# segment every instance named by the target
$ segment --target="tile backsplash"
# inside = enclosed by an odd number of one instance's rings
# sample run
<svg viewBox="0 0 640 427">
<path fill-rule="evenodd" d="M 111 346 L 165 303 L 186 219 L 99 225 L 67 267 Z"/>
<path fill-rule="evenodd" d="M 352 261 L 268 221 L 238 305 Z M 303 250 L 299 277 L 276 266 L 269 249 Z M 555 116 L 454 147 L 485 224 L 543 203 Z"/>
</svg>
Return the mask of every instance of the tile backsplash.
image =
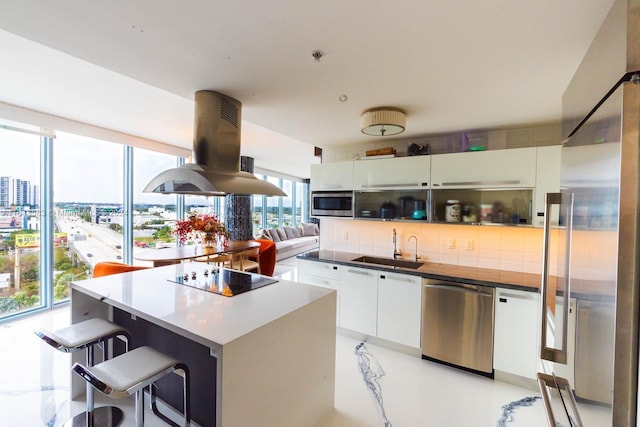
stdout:
<svg viewBox="0 0 640 427">
<path fill-rule="evenodd" d="M 414 259 L 416 243 L 414 239 L 409 240 L 410 236 L 416 236 L 418 253 L 423 261 L 430 262 L 540 274 L 542 270 L 542 252 L 543 230 L 539 228 L 526 227 L 480 226 L 401 222 L 390 222 L 327 218 L 322 218 L 320 228 L 320 249 L 388 257 L 393 257 L 393 228 L 397 231 L 397 247 L 405 258 Z M 571 276 L 595 279 L 611 279 L 610 275 L 615 273 L 615 267 L 617 260 L 617 242 L 612 232 L 578 232 L 573 235 L 574 259 Z M 549 266 L 552 274 L 562 267 L 562 262 Z M 551 259 L 557 259 L 555 248 L 551 247 Z"/>
</svg>

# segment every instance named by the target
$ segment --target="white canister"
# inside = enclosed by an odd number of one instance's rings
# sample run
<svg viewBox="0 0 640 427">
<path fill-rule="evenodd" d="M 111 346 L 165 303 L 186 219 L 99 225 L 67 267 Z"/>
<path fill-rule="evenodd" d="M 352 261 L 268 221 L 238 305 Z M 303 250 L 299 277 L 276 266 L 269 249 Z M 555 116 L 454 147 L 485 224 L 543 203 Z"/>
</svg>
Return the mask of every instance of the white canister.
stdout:
<svg viewBox="0 0 640 427">
<path fill-rule="evenodd" d="M 446 222 L 460 222 L 461 218 L 461 206 L 459 200 L 447 200 L 445 218 L 446 216 Z"/>
</svg>

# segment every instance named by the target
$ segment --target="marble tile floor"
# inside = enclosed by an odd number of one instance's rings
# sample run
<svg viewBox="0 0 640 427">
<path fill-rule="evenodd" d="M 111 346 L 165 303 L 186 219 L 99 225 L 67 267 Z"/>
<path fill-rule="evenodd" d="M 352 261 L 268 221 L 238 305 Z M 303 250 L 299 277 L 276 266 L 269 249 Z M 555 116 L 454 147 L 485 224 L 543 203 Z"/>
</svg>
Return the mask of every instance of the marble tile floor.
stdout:
<svg viewBox="0 0 640 427">
<path fill-rule="evenodd" d="M 539 396 L 538 392 L 478 376 L 371 344 L 364 343 L 372 366 L 380 365 L 385 374 L 378 381 L 389 426 L 403 427 L 478 426 L 496 426 L 504 404 L 529 396 Z M 39 327 L 60 328 L 69 323 L 69 307 L 62 307 L 46 313 L 36 315 L 0 325 L 0 426 L 62 426 L 67 419 L 84 409 L 84 402 L 69 400 L 70 356 L 56 351 L 43 343 L 31 332 Z M 382 412 L 359 371 L 355 349 L 359 341 L 337 334 L 335 407 L 320 424 L 320 427 L 338 427 L 385 426 Z M 513 421 L 506 423 L 504 427 L 545 427 L 547 423 L 544 415 L 542 402 L 538 400 L 532 406 L 515 409 Z M 611 426 L 607 409 L 595 406 L 580 405 L 581 415 L 586 426 Z M 294 258 L 277 264 L 275 274 L 284 279 L 295 279 L 296 267 Z M 133 400 L 119 400 L 114 402 L 125 411 L 125 426 L 133 425 Z M 152 427 L 166 425 L 148 412 L 145 417 L 146 425 Z M 108 400 L 97 393 L 98 407 Z"/>
</svg>

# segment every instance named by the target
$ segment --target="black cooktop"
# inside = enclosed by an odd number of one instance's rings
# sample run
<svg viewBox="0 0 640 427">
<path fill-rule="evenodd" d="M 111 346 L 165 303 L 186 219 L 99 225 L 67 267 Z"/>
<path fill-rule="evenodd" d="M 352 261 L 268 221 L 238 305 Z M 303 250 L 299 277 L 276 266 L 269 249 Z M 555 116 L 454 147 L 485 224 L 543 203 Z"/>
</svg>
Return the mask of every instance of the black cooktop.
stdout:
<svg viewBox="0 0 640 427">
<path fill-rule="evenodd" d="M 178 276 L 174 279 L 169 279 L 169 281 L 225 296 L 230 297 L 271 284 L 276 283 L 278 280 L 256 274 L 221 268 L 203 272 L 191 273 L 186 273 L 182 276 Z"/>
</svg>

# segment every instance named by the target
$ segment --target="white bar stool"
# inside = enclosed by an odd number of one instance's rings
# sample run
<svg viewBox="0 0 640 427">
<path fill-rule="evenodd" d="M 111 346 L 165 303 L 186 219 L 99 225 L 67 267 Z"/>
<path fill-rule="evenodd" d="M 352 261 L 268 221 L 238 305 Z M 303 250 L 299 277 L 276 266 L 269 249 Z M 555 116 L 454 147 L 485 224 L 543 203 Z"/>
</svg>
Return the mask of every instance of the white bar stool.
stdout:
<svg viewBox="0 0 640 427">
<path fill-rule="evenodd" d="M 86 349 L 86 364 L 92 367 L 94 363 L 94 345 L 102 346 L 103 360 L 107 360 L 107 348 L 106 344 L 108 340 L 117 337 L 124 338 L 127 351 L 131 336 L 125 328 L 103 319 L 93 318 L 55 331 L 39 330 L 34 333 L 47 343 L 62 352 L 71 353 Z M 85 412 L 78 414 L 68 421 L 64 426 L 110 426 L 114 427 L 120 424 L 123 418 L 122 410 L 113 406 L 105 406 L 94 409 L 94 399 L 93 388 L 87 383 L 86 394 L 87 408 Z"/>
<path fill-rule="evenodd" d="M 179 426 L 157 410 L 155 403 L 155 394 L 152 383 L 170 373 L 175 373 L 183 377 L 183 413 L 184 427 L 188 427 L 190 423 L 189 372 L 187 366 L 178 360 L 168 356 L 150 347 L 143 346 L 91 367 L 86 367 L 76 362 L 72 369 L 90 384 L 105 395 L 116 398 L 124 398 L 135 393 L 135 426 L 140 427 L 144 426 L 144 388 L 150 386 L 152 407 L 154 414 L 170 425 Z"/>
</svg>

